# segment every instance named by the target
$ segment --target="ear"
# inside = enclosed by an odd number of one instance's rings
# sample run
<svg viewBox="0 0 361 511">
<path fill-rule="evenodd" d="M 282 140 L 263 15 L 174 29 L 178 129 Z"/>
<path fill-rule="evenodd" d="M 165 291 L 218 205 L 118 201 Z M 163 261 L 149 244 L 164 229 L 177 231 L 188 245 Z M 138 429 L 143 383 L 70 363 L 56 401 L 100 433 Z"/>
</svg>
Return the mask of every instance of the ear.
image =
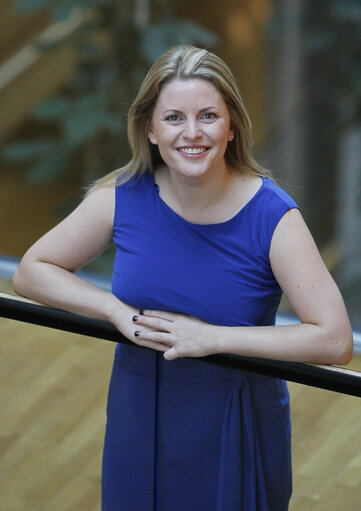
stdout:
<svg viewBox="0 0 361 511">
<path fill-rule="evenodd" d="M 229 131 L 228 140 L 229 142 L 233 140 L 235 135 L 234 134 L 234 129 L 232 125 L 231 126 Z"/>
<path fill-rule="evenodd" d="M 157 139 L 154 133 L 153 127 L 151 125 L 148 131 L 148 137 L 151 143 L 155 145 L 157 145 Z"/>
</svg>

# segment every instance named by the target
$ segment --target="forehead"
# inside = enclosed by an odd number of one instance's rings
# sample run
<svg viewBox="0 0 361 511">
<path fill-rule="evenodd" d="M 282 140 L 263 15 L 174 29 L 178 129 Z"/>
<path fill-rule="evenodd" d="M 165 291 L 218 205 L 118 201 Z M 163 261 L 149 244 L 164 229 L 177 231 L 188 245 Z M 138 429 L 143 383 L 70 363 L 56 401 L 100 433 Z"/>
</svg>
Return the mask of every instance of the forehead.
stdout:
<svg viewBox="0 0 361 511">
<path fill-rule="evenodd" d="M 209 81 L 205 79 L 194 78 L 186 80 L 175 79 L 165 84 L 161 90 L 156 103 L 155 108 L 167 108 L 181 110 L 191 106 L 198 106 L 200 110 L 204 106 L 214 106 L 220 108 L 227 108 L 226 104 L 221 94 L 215 86 Z"/>
</svg>

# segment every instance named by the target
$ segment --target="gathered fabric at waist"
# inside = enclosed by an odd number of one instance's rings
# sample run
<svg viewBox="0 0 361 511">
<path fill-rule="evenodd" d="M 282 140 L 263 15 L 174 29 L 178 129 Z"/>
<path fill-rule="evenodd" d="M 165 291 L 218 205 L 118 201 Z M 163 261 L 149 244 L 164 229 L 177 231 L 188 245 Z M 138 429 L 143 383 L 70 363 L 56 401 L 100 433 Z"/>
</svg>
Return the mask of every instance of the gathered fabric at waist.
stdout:
<svg viewBox="0 0 361 511">
<path fill-rule="evenodd" d="M 235 368 L 228 367 L 210 363 L 196 358 L 180 358 L 170 361 L 165 360 L 162 354 L 153 350 L 144 348 L 134 345 L 134 346 L 118 344 L 115 351 L 115 361 L 122 366 L 126 371 L 146 377 L 154 378 L 157 353 L 162 359 L 162 363 L 163 369 L 162 374 L 165 379 L 177 379 L 187 381 L 193 381 L 197 383 L 218 384 L 226 380 L 237 380 L 240 384 L 245 379 L 249 380 L 260 381 L 274 380 L 275 378 L 258 374 Z"/>
</svg>

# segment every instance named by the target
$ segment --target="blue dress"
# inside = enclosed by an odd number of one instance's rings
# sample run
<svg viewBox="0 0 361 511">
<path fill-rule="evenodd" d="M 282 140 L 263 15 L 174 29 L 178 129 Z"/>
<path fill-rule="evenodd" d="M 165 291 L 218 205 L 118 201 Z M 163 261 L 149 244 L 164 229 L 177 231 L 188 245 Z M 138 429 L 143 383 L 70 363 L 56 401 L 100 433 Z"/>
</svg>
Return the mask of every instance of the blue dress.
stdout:
<svg viewBox="0 0 361 511">
<path fill-rule="evenodd" d="M 291 465 L 289 398 L 286 382 L 277 379 L 213 365 L 200 360 L 183 358 L 165 362 L 161 353 L 138 347 L 117 344 L 108 397 L 106 430 L 103 457 L 102 492 L 102 511 L 287 511 L 292 485 Z M 116 188 L 116 201 L 113 237 L 116 247 L 111 291 L 121 300 L 138 308 L 173 311 L 191 315 L 213 324 L 231 326 L 273 325 L 281 296 L 281 290 L 271 270 L 269 258 L 270 243 L 275 227 L 286 211 L 298 206 L 285 192 L 266 178 L 253 198 L 230 220 L 217 224 L 199 225 L 187 221 L 177 214 L 160 198 L 152 174 L 146 173 Z"/>
</svg>

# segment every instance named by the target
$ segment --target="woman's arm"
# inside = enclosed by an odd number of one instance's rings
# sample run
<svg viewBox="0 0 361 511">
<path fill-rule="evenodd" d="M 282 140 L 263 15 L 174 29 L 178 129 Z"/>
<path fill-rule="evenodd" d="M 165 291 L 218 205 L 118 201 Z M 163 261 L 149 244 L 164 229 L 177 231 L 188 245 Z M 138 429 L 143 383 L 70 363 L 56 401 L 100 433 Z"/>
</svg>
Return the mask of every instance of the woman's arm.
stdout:
<svg viewBox="0 0 361 511">
<path fill-rule="evenodd" d="M 323 262 L 312 238 L 298 210 L 292 209 L 283 216 L 276 228 L 271 242 L 270 255 L 271 265 L 276 278 L 300 320 L 301 324 L 286 326 L 254 327 L 237 327 L 215 326 L 185 315 L 155 311 L 146 311 L 137 321 L 136 329 L 140 332 L 136 343 L 145 345 L 148 340 L 159 341 L 171 347 L 167 350 L 160 346 L 160 351 L 166 351 L 165 358 L 172 359 L 181 356 L 202 356 L 214 353 L 227 353 L 292 361 L 325 364 L 345 364 L 350 361 L 352 354 L 352 331 L 343 301 L 338 289 Z M 142 332 L 141 325 L 158 329 L 158 332 Z"/>
<path fill-rule="evenodd" d="M 92 318 L 111 321 L 127 337 L 132 338 L 133 330 L 131 323 L 131 318 L 136 309 L 120 301 L 111 293 L 104 291 L 76 276 L 73 272 L 80 268 L 100 254 L 110 245 L 112 238 L 113 223 L 115 202 L 114 195 L 114 187 L 104 187 L 93 192 L 65 219 L 35 243 L 26 253 L 20 263 L 13 277 L 13 286 L 16 293 L 53 307 L 58 308 Z"/>
</svg>

